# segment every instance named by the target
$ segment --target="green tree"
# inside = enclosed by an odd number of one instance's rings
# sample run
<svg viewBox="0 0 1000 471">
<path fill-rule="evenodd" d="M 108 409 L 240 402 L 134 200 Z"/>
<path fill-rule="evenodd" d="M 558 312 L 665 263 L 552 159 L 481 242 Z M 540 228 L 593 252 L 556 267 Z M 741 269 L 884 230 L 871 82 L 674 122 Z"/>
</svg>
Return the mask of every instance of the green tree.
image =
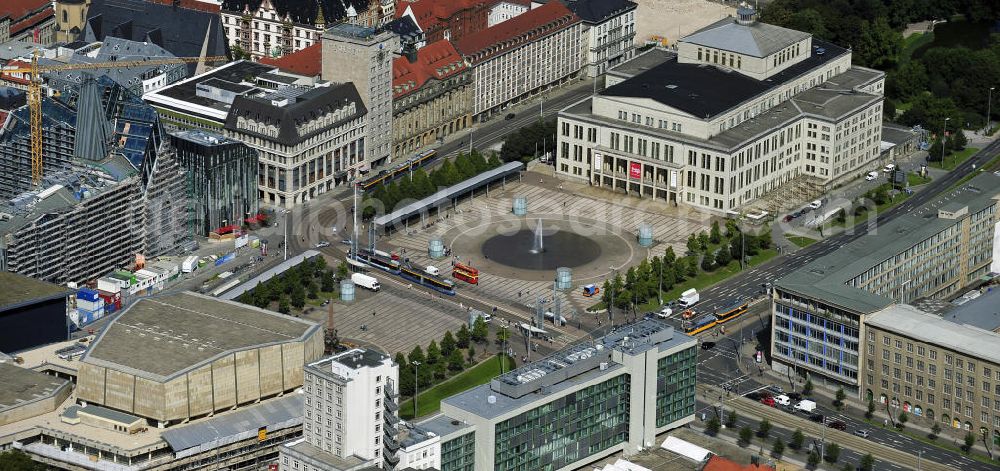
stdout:
<svg viewBox="0 0 1000 471">
<path fill-rule="evenodd" d="M 745 426 L 740 429 L 739 434 L 739 442 L 741 446 L 746 446 L 752 441 L 753 435 L 753 431 L 747 426 Z"/>
<path fill-rule="evenodd" d="M 820 464 L 821 459 L 818 453 L 814 451 L 809 454 L 807 460 L 807 467 L 814 469 Z"/>
<path fill-rule="evenodd" d="M 468 348 L 467 355 L 467 361 L 470 365 L 474 363 L 476 355 L 476 351 L 474 346 L 470 345 Z"/>
<path fill-rule="evenodd" d="M 456 344 L 458 348 L 468 348 L 469 346 L 471 336 L 467 326 L 463 323 L 460 328 L 456 335 Z"/>
<path fill-rule="evenodd" d="M 688 259 L 686 275 L 687 278 L 694 278 L 697 276 L 698 272 L 697 259 L 695 258 Z"/>
<path fill-rule="evenodd" d="M 724 267 L 728 265 L 732 260 L 730 252 L 727 248 L 722 248 L 716 252 L 715 257 L 715 262 L 718 267 Z"/>
<path fill-rule="evenodd" d="M 904 411 L 905 412 L 901 412 L 898 416 L 896 427 L 901 430 L 905 427 L 905 425 L 908 421 L 908 414 Z"/>
<path fill-rule="evenodd" d="M 738 414 L 735 410 L 731 410 L 726 416 L 725 424 L 729 429 L 735 426 L 738 419 Z"/>
<path fill-rule="evenodd" d="M 498 328 L 495 332 L 495 340 L 498 345 L 502 345 L 510 340 L 510 335 L 509 331 L 505 328 Z"/>
<path fill-rule="evenodd" d="M 696 235 L 693 232 L 689 237 L 687 241 L 687 249 L 689 253 L 696 253 L 700 251 L 701 247 L 700 243 Z"/>
<path fill-rule="evenodd" d="M 949 137 L 949 141 L 951 145 L 951 149 L 955 151 L 960 151 L 966 148 L 968 141 L 965 135 L 963 130 L 959 129 L 953 133 Z"/>
<path fill-rule="evenodd" d="M 795 450 L 801 449 L 805 439 L 805 437 L 803 433 L 800 429 L 796 429 L 793 434 L 789 443 L 789 447 Z"/>
<path fill-rule="evenodd" d="M 337 268 L 337 278 L 342 280 L 349 277 L 349 271 L 348 266 L 345 261 L 341 261 Z"/>
<path fill-rule="evenodd" d="M 704 254 L 701 259 L 701 270 L 708 272 L 714 270 L 714 255 L 708 254 Z"/>
<path fill-rule="evenodd" d="M 706 423 L 706 433 L 711 436 L 717 435 L 721 428 L 721 424 L 719 418 L 713 415 Z"/>
<path fill-rule="evenodd" d="M 970 453 L 975 443 L 976 439 L 975 435 L 970 431 L 965 434 L 964 440 L 964 445 L 963 449 L 966 453 Z"/>
<path fill-rule="evenodd" d="M 831 443 L 825 446 L 825 454 L 824 458 L 827 462 L 831 463 L 835 463 L 838 461 L 841 450 L 839 445 L 835 443 Z"/>
<path fill-rule="evenodd" d="M 394 361 L 397 365 L 400 371 L 402 371 L 406 369 L 408 365 L 407 361 L 405 357 L 402 352 L 397 352 L 394 357 Z"/>
<path fill-rule="evenodd" d="M 319 287 L 316 282 L 311 280 L 307 286 L 307 290 L 308 294 L 307 295 L 309 299 L 318 299 L 318 295 Z"/>
<path fill-rule="evenodd" d="M 841 468 L 841 471 L 856 471 L 854 466 L 852 464 L 848 463 L 845 462 Z"/>
<path fill-rule="evenodd" d="M 46 466 L 32 460 L 28 454 L 16 449 L 0 453 L 0 471 L 43 471 L 47 469 Z"/>
<path fill-rule="evenodd" d="M 804 385 L 803 384 L 802 393 L 804 395 L 810 395 L 813 391 L 813 385 L 811 381 L 811 379 L 807 379 Z"/>
<path fill-rule="evenodd" d="M 668 246 L 664 253 L 663 259 L 664 265 L 673 265 L 676 260 L 676 256 L 673 250 L 672 246 Z"/>
<path fill-rule="evenodd" d="M 731 238 L 738 234 L 739 230 L 738 224 L 737 220 L 733 219 L 727 219 L 725 223 L 726 232 L 725 235 L 726 238 Z"/>
<path fill-rule="evenodd" d="M 875 466 L 875 460 L 873 456 L 869 453 L 864 455 L 860 461 L 859 466 L 859 471 L 872 471 Z"/>
<path fill-rule="evenodd" d="M 413 186 L 415 193 L 421 197 L 425 197 L 434 193 L 436 189 L 425 169 L 418 169 L 413 172 Z"/>
<path fill-rule="evenodd" d="M 487 339 L 488 331 L 488 327 L 484 320 L 482 316 L 477 316 L 473 324 L 471 335 L 472 340 L 478 343 L 485 341 Z"/>
<path fill-rule="evenodd" d="M 773 243 L 772 234 L 770 228 L 765 226 L 764 230 L 760 234 L 755 237 L 756 242 L 758 247 L 762 249 L 770 249 Z"/>
<path fill-rule="evenodd" d="M 935 422 L 932 426 L 930 436 L 929 436 L 932 440 L 937 438 L 940 434 L 941 430 L 941 425 Z"/>
<path fill-rule="evenodd" d="M 701 231 L 698 235 L 698 239 L 699 245 L 702 251 L 706 251 L 709 247 L 709 236 L 705 231 Z"/>
<path fill-rule="evenodd" d="M 278 303 L 278 312 L 286 315 L 290 313 L 290 305 L 286 296 L 281 296 Z"/>
<path fill-rule="evenodd" d="M 836 391 L 834 403 L 838 410 L 842 408 L 844 400 L 846 399 L 846 394 L 842 386 Z"/>
<path fill-rule="evenodd" d="M 785 443 L 779 439 L 774 441 L 771 452 L 773 457 L 777 458 L 781 458 L 785 449 Z"/>
<path fill-rule="evenodd" d="M 771 430 L 772 426 L 768 419 L 765 418 L 760 421 L 757 432 L 757 435 L 761 438 L 766 440 L 768 437 Z"/>
<path fill-rule="evenodd" d="M 425 355 L 427 363 L 432 364 L 436 364 L 442 359 L 441 355 L 441 351 L 435 340 L 432 340 L 428 346 Z"/>
<path fill-rule="evenodd" d="M 721 239 L 721 233 L 718 221 L 713 221 L 710 232 L 709 239 L 712 244 L 716 244 L 720 243 Z"/>
<path fill-rule="evenodd" d="M 450 356 L 452 351 L 456 350 L 456 342 L 449 329 L 444 335 L 440 343 L 441 353 L 444 357 Z"/>
<path fill-rule="evenodd" d="M 423 351 L 419 345 L 416 345 L 411 351 L 408 356 L 408 363 L 411 365 L 415 363 L 425 363 L 425 359 Z"/>
<path fill-rule="evenodd" d="M 301 284 L 297 284 L 293 286 L 290 296 L 290 300 L 293 307 L 300 309 L 304 307 L 305 301 L 305 290 Z"/>
<path fill-rule="evenodd" d="M 860 38 L 855 50 L 860 63 L 866 66 L 881 69 L 889 68 L 895 63 L 902 49 L 902 35 L 891 27 L 885 17 L 880 17 L 870 21 L 862 21 L 860 27 Z"/>
<path fill-rule="evenodd" d="M 321 288 L 323 292 L 331 293 L 335 291 L 336 285 L 333 273 L 329 270 L 324 270 L 321 280 Z"/>
<path fill-rule="evenodd" d="M 488 159 L 489 168 L 492 169 L 499 167 L 503 164 L 502 163 L 499 158 L 497 153 L 493 152 L 490 156 L 489 161 Z"/>
<path fill-rule="evenodd" d="M 448 357 L 448 369 L 453 372 L 457 372 L 462 370 L 465 364 L 465 362 L 461 351 L 457 349 L 453 349 L 450 353 Z"/>
</svg>

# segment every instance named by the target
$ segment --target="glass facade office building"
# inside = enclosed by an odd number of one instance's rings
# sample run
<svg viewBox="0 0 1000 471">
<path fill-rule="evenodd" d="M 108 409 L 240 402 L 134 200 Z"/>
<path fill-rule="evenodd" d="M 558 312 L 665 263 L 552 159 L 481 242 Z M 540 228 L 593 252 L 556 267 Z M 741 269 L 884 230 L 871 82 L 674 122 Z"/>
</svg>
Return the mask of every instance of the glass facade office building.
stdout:
<svg viewBox="0 0 1000 471">
<path fill-rule="evenodd" d="M 697 349 L 688 349 L 659 359 L 657 365 L 656 427 L 662 427 L 693 414 L 695 407 L 697 360 Z"/>
<path fill-rule="evenodd" d="M 258 156 L 257 151 L 238 141 L 207 131 L 192 130 L 178 132 L 170 136 L 172 143 L 177 150 L 178 160 L 185 172 L 185 182 L 190 199 L 187 222 L 189 230 L 200 236 L 205 236 L 210 232 L 227 225 L 240 225 L 246 217 L 256 215 L 259 208 L 257 194 L 257 178 Z"/>
<path fill-rule="evenodd" d="M 441 446 L 441 471 L 474 471 L 475 447 L 475 434 L 470 432 L 448 441 L 442 441 Z"/>
</svg>

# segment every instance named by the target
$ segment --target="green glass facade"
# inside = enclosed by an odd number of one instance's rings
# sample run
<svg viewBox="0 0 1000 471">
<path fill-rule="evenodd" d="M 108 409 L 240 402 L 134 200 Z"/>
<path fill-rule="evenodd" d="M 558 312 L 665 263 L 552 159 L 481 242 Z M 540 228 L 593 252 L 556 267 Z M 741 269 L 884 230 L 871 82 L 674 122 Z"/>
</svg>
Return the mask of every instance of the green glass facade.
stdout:
<svg viewBox="0 0 1000 471">
<path fill-rule="evenodd" d="M 696 393 L 697 348 L 689 348 L 658 360 L 657 371 L 656 426 L 662 427 L 694 413 Z"/>
<path fill-rule="evenodd" d="M 558 469 L 626 441 L 628 437 L 630 376 L 623 374 L 555 400 L 497 424 L 495 431 L 495 450 L 494 471 L 549 471 Z"/>
<path fill-rule="evenodd" d="M 441 448 L 441 471 L 474 471 L 475 447 L 475 433 L 471 432 L 442 443 Z"/>
</svg>

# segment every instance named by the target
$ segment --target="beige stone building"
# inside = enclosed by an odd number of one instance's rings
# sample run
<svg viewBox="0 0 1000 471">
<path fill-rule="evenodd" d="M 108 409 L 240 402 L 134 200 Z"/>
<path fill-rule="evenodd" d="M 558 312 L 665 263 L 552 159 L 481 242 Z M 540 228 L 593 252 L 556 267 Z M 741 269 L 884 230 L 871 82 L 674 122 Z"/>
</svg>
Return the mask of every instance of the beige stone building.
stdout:
<svg viewBox="0 0 1000 471">
<path fill-rule="evenodd" d="M 605 90 L 560 111 L 556 171 L 562 176 L 589 181 L 592 185 L 628 195 L 667 202 L 721 214 L 748 212 L 796 203 L 781 193 L 790 188 L 802 188 L 801 201 L 878 168 L 884 73 L 851 65 L 851 51 L 813 38 L 810 34 L 758 22 L 754 10 L 743 6 L 739 18 L 725 18 L 678 41 L 676 52 L 655 49 L 608 72 Z"/>
<path fill-rule="evenodd" d="M 55 2 L 56 14 L 55 39 L 60 42 L 69 43 L 77 40 L 84 28 L 86 23 L 86 17 L 91 1 L 92 0 L 58 0 Z"/>
<path fill-rule="evenodd" d="M 389 31 L 343 23 L 327 29 L 323 34 L 321 79 L 337 83 L 354 83 L 367 111 L 367 130 L 368 140 L 364 156 L 371 167 L 383 165 L 392 160 L 393 114 L 393 60 L 401 48 L 400 37 Z"/>
<path fill-rule="evenodd" d="M 960 324 L 920 310 L 910 305 L 894 305 L 868 316 L 867 322 L 866 354 L 864 381 L 865 399 L 874 400 L 881 410 L 895 416 L 905 411 L 916 422 L 929 427 L 934 422 L 940 423 L 942 428 L 973 432 L 981 438 L 1000 446 L 1000 334 L 967 324 Z"/>
<path fill-rule="evenodd" d="M 322 330 L 314 323 L 233 302 L 220 300 L 189 292 L 138 300 L 104 329 L 81 360 L 77 388 L 77 398 L 81 403 L 98 405 L 144 418 L 162 427 L 252 404 L 266 398 L 282 395 L 303 385 L 303 365 L 320 357 L 324 350 Z"/>
<path fill-rule="evenodd" d="M 394 154 L 400 156 L 436 142 L 444 137 L 466 128 L 471 124 L 472 100 L 472 74 L 465 61 L 448 40 L 440 40 L 424 47 L 415 52 L 408 52 L 393 62 L 393 132 Z"/>
</svg>

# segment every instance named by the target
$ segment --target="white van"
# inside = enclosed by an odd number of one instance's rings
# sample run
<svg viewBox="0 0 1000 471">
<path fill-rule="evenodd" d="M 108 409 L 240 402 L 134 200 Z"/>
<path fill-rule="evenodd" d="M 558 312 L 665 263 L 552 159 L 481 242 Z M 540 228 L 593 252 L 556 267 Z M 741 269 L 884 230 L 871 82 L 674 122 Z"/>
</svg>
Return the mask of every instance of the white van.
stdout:
<svg viewBox="0 0 1000 471">
<path fill-rule="evenodd" d="M 439 276 L 440 275 L 440 271 L 437 267 L 433 266 L 427 266 L 425 270 L 428 274 L 435 276 Z"/>
<path fill-rule="evenodd" d="M 782 406 L 786 406 L 790 405 L 791 401 L 791 399 L 786 395 L 782 394 L 782 395 L 775 396 L 774 399 L 775 403 Z"/>
</svg>

